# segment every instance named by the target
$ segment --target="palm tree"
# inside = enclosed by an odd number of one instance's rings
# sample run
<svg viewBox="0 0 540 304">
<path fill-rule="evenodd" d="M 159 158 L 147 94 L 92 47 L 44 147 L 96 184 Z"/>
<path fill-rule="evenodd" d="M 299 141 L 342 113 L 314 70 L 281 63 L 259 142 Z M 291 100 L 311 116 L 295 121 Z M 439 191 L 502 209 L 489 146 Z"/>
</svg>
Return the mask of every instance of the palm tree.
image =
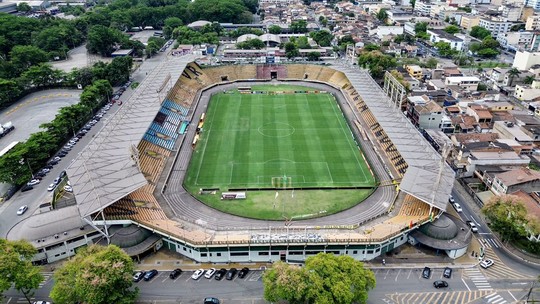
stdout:
<svg viewBox="0 0 540 304">
<path fill-rule="evenodd" d="M 524 79 L 524 83 L 528 85 L 532 84 L 534 81 L 535 80 L 535 76 L 529 75 L 530 76 L 526 76 Z"/>
<path fill-rule="evenodd" d="M 507 72 L 509 80 L 508 86 L 512 86 L 514 78 L 522 73 L 518 69 L 514 67 Z"/>
</svg>

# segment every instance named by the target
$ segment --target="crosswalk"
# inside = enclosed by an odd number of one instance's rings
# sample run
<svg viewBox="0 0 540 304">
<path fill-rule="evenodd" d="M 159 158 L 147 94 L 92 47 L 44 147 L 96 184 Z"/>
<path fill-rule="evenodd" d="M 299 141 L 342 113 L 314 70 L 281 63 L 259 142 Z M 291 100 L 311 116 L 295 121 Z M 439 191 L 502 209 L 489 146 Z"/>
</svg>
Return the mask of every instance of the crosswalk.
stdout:
<svg viewBox="0 0 540 304">
<path fill-rule="evenodd" d="M 487 302 L 487 303 L 496 304 L 503 304 L 508 303 L 502 296 L 496 293 L 494 293 L 484 297 L 484 300 L 488 301 Z"/>
<path fill-rule="evenodd" d="M 406 304 L 435 304 L 458 303 L 472 303 L 493 293 L 492 291 L 484 290 L 476 290 L 474 291 L 459 291 L 437 292 L 411 293 L 403 293 L 387 294 L 386 297 L 388 301 L 384 301 L 385 303 Z M 503 304 L 503 302 L 498 302 L 497 304 Z"/>
<path fill-rule="evenodd" d="M 493 238 L 479 238 L 480 243 L 486 248 L 498 248 L 502 247 L 502 245 L 497 239 Z"/>
<path fill-rule="evenodd" d="M 503 263 L 491 247 L 485 247 L 484 254 L 484 258 L 493 260 L 494 264 L 490 267 L 486 269 L 482 269 L 482 273 L 489 278 L 496 279 L 530 279 L 534 277 L 526 275 L 520 273 L 510 268 Z"/>
<path fill-rule="evenodd" d="M 43 272 L 42 274 L 44 278 L 42 282 L 39 284 L 39 288 L 38 289 L 43 287 L 48 281 L 52 276 L 54 274 L 51 272 Z"/>
<path fill-rule="evenodd" d="M 463 274 L 463 275 L 471 280 L 478 290 L 493 290 L 493 289 L 488 281 L 482 272 L 477 268 L 467 268 L 469 269 L 464 269 Z"/>
</svg>

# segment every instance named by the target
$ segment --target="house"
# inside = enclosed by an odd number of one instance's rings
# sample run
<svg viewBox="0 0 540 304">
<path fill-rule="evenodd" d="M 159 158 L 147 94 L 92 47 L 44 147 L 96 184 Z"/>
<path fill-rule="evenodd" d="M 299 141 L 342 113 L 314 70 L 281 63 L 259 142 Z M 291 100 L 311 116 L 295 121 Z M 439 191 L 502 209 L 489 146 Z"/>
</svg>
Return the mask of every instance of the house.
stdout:
<svg viewBox="0 0 540 304">
<path fill-rule="evenodd" d="M 411 96 L 407 98 L 408 101 L 406 114 L 414 125 L 421 129 L 440 129 L 441 121 L 443 114 L 442 108 L 438 104 L 431 100 L 427 96 L 423 95 L 424 96 Z"/>
<path fill-rule="evenodd" d="M 506 172 L 495 175 L 493 182 L 490 189 L 494 194 L 498 195 L 502 195 L 512 193 L 520 190 L 529 193 L 533 192 L 540 191 L 540 172 L 526 168 L 516 168 L 516 169 Z"/>
<path fill-rule="evenodd" d="M 418 80 L 421 80 L 423 77 L 423 71 L 421 67 L 417 65 L 406 65 L 405 68 L 408 74 L 412 77 Z"/>
<path fill-rule="evenodd" d="M 512 50 L 516 51 L 525 48 L 529 47 L 534 37 L 534 33 L 529 31 L 520 31 L 518 32 L 509 32 L 502 34 L 497 37 L 497 41 L 500 43 L 501 47 L 508 50 Z"/>
<path fill-rule="evenodd" d="M 491 70 L 491 74 L 489 75 L 489 79 L 495 83 L 498 84 L 502 83 L 503 79 L 504 81 L 504 75 L 511 69 L 509 68 L 502 68 L 496 67 Z"/>
<path fill-rule="evenodd" d="M 475 151 L 471 152 L 463 171 L 462 176 L 473 176 L 477 170 L 477 166 L 494 166 L 517 167 L 525 167 L 530 163 L 530 159 L 524 155 L 519 155 L 513 151 L 495 152 L 479 152 Z"/>
<path fill-rule="evenodd" d="M 513 65 L 511 65 L 519 70 L 527 70 L 533 66 L 535 65 L 539 65 L 540 63 L 540 52 L 518 51 L 517 51 L 515 55 Z"/>
<path fill-rule="evenodd" d="M 446 77 L 445 81 L 445 85 L 448 86 L 457 86 L 464 89 L 471 91 L 476 91 L 480 82 L 479 78 L 475 76 L 455 76 L 451 77 Z"/>
<path fill-rule="evenodd" d="M 444 42 L 449 43 L 451 48 L 459 51 L 463 50 L 463 40 L 453 35 L 448 33 L 443 30 L 437 29 L 429 29 L 428 28 L 427 33 L 430 37 L 429 39 L 432 44 L 439 42 Z"/>
<path fill-rule="evenodd" d="M 518 126 L 515 123 L 507 121 L 496 121 L 493 125 L 493 132 L 499 134 L 500 138 L 512 139 L 516 141 L 521 144 L 533 144 L 533 139 L 528 135 Z"/>
<path fill-rule="evenodd" d="M 530 85 L 521 85 L 519 84 L 515 86 L 514 97 L 520 100 L 527 101 L 532 101 L 537 99 L 540 98 L 540 82 L 535 81 Z"/>
<path fill-rule="evenodd" d="M 525 30 L 530 31 L 536 31 L 540 30 L 540 15 L 532 15 L 527 18 L 525 25 Z"/>
</svg>

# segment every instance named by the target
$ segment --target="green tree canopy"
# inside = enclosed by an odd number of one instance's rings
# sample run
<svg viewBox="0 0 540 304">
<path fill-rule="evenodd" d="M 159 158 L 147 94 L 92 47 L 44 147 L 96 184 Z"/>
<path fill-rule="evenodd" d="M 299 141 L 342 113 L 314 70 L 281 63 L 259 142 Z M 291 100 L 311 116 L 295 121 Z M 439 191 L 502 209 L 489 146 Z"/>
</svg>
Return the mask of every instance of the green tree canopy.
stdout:
<svg viewBox="0 0 540 304">
<path fill-rule="evenodd" d="M 27 69 L 34 65 L 48 61 L 47 53 L 43 51 L 37 47 L 29 45 L 18 45 L 14 46 L 10 53 L 11 62 L 18 73 L 19 74 L 23 72 Z"/>
<path fill-rule="evenodd" d="M 87 42 L 87 48 L 90 53 L 95 53 L 100 54 L 103 56 L 110 56 L 113 51 L 115 50 L 115 46 L 121 43 L 126 38 L 119 30 L 106 27 L 102 25 L 96 25 L 91 27 L 88 33 Z"/>
<path fill-rule="evenodd" d="M 377 12 L 376 17 L 377 19 L 382 22 L 385 23 L 388 18 L 388 14 L 386 9 L 382 8 Z"/>
<path fill-rule="evenodd" d="M 251 16 L 247 21 L 244 12 L 250 13 L 242 0 L 196 0 L 191 3 L 189 10 L 196 20 L 204 20 L 222 22 L 247 23 L 251 23 Z"/>
<path fill-rule="evenodd" d="M 23 294 L 30 304 L 30 299 L 33 295 L 33 290 L 37 289 L 44 278 L 40 272 L 40 268 L 33 265 L 31 261 L 33 257 L 37 252 L 34 246 L 28 242 L 23 240 L 17 241 L 9 241 L 5 239 L 0 239 L 0 292 L 4 292 L 13 286 L 17 290 Z"/>
<path fill-rule="evenodd" d="M 332 41 L 334 37 L 333 36 L 329 31 L 325 30 L 320 30 L 318 31 L 314 31 L 310 33 L 310 37 L 321 46 L 324 47 L 330 46 Z"/>
<path fill-rule="evenodd" d="M 308 31 L 307 28 L 307 21 L 303 20 L 296 20 L 291 23 L 290 28 L 294 33 L 305 33 Z"/>
<path fill-rule="evenodd" d="M 280 26 L 276 25 L 272 25 L 268 27 L 268 32 L 272 34 L 281 34 L 281 30 L 282 30 Z"/>
<path fill-rule="evenodd" d="M 28 13 L 28 12 L 32 11 L 32 7 L 26 2 L 19 2 L 21 3 L 17 4 L 17 11 L 22 12 Z"/>
<path fill-rule="evenodd" d="M 359 55 L 358 62 L 359 65 L 365 68 L 368 68 L 372 77 L 377 78 L 382 78 L 384 74 L 384 71 L 390 68 L 395 67 L 397 63 L 395 58 L 391 56 L 384 54 L 376 49 L 375 51 L 367 51 L 363 52 Z"/>
<path fill-rule="evenodd" d="M 491 36 L 491 32 L 488 30 L 480 26 L 472 26 L 470 34 L 471 36 L 481 40 L 489 36 Z"/>
<path fill-rule="evenodd" d="M 123 304 L 132 304 L 136 298 L 138 293 L 138 288 L 132 289 L 132 276 L 134 269 L 133 261 L 128 255 L 115 245 L 110 245 L 106 247 L 95 245 L 89 247 L 82 249 L 70 260 L 55 271 L 54 276 L 55 282 L 50 295 L 54 302 L 58 304 L 71 304 L 76 302 L 98 304 L 108 304 L 112 303 Z"/>
<path fill-rule="evenodd" d="M 443 30 L 446 32 L 450 34 L 455 34 L 460 32 L 460 28 L 458 26 L 454 25 L 450 25 L 448 26 Z"/>
<path fill-rule="evenodd" d="M 456 54 L 458 53 L 458 51 L 454 49 L 452 49 L 450 43 L 444 42 L 441 41 L 441 42 L 434 43 L 434 46 L 437 50 L 440 56 L 445 57 L 451 57 Z"/>
<path fill-rule="evenodd" d="M 349 256 L 336 256 L 332 254 L 321 253 L 306 259 L 305 268 L 280 262 L 275 263 L 271 269 L 267 270 L 263 276 L 264 296 L 267 301 L 276 302 L 284 300 L 291 304 L 311 303 L 318 304 L 334 303 L 335 304 L 366 303 L 368 298 L 368 291 L 374 288 L 376 284 L 374 273 L 364 268 L 362 263 Z"/>
</svg>

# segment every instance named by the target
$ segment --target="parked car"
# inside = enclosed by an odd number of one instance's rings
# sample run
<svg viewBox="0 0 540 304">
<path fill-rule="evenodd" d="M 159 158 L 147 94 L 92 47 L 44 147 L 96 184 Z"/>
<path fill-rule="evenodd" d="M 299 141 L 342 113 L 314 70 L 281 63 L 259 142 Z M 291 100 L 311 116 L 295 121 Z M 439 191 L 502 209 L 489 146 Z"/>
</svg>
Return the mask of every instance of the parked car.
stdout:
<svg viewBox="0 0 540 304">
<path fill-rule="evenodd" d="M 21 192 L 25 192 L 33 189 L 33 186 L 24 185 L 21 189 Z"/>
<path fill-rule="evenodd" d="M 494 263 L 494 261 L 490 259 L 484 259 L 480 264 L 480 266 L 486 269 L 493 265 Z"/>
<path fill-rule="evenodd" d="M 60 172 L 59 177 L 62 178 L 66 176 L 67 174 L 65 170 L 64 170 Z"/>
<path fill-rule="evenodd" d="M 220 304 L 220 303 L 219 299 L 218 299 L 214 297 L 208 297 L 204 299 L 204 304 Z"/>
<path fill-rule="evenodd" d="M 62 177 L 61 179 L 61 177 L 58 177 L 52 182 L 57 185 L 61 182 Z"/>
<path fill-rule="evenodd" d="M 50 172 L 50 169 L 48 168 L 42 168 L 39 172 L 45 173 L 45 174 Z"/>
<path fill-rule="evenodd" d="M 446 278 L 451 278 L 452 273 L 452 269 L 450 267 L 446 267 L 443 272 L 443 276 Z"/>
<path fill-rule="evenodd" d="M 53 304 L 51 302 L 45 301 L 34 301 L 33 304 Z"/>
<path fill-rule="evenodd" d="M 210 268 L 212 269 L 207 270 L 204 276 L 206 277 L 204 278 L 211 279 L 214 274 L 216 273 L 216 269 L 214 268 Z"/>
<path fill-rule="evenodd" d="M 422 277 L 426 279 L 429 279 L 431 275 L 431 269 L 429 267 L 425 267 L 422 272 Z"/>
<path fill-rule="evenodd" d="M 66 151 L 61 151 L 56 155 L 61 158 L 62 158 L 66 156 L 67 156 L 68 152 Z"/>
<path fill-rule="evenodd" d="M 26 205 L 22 206 L 17 210 L 17 215 L 22 215 L 28 210 L 28 206 Z"/>
<path fill-rule="evenodd" d="M 471 221 L 466 221 L 467 224 L 470 228 L 473 233 L 479 232 L 478 231 L 478 229 L 475 223 Z"/>
<path fill-rule="evenodd" d="M 145 271 L 139 271 L 134 274 L 133 279 L 134 282 L 138 282 L 142 280 L 146 273 Z"/>
<path fill-rule="evenodd" d="M 65 185 L 64 187 L 64 191 L 71 193 L 73 192 L 73 188 L 69 185 Z"/>
<path fill-rule="evenodd" d="M 433 283 L 433 286 L 436 288 L 444 288 L 448 287 L 448 283 L 446 281 L 438 280 Z"/>
<path fill-rule="evenodd" d="M 182 272 L 182 270 L 178 268 L 174 270 L 169 274 L 170 279 L 176 279 Z"/>
<path fill-rule="evenodd" d="M 47 164 L 51 166 L 55 165 L 59 163 L 59 160 L 52 160 L 47 163 Z"/>
<path fill-rule="evenodd" d="M 236 268 L 233 268 L 229 269 L 229 270 L 226 275 L 226 279 L 229 280 L 233 280 L 237 273 L 237 269 Z"/>
<path fill-rule="evenodd" d="M 215 277 L 216 280 L 220 280 L 224 277 L 227 272 L 228 271 L 224 268 L 221 268 L 220 270 L 216 272 Z"/>
<path fill-rule="evenodd" d="M 149 281 L 158 274 L 158 271 L 155 269 L 153 269 L 149 271 L 144 275 L 144 280 L 147 281 Z"/>
<path fill-rule="evenodd" d="M 58 163 L 61 159 L 61 158 L 57 156 L 53 158 L 52 161 L 57 161 Z"/>
<path fill-rule="evenodd" d="M 54 190 L 56 188 L 57 184 L 53 183 L 52 183 L 48 186 L 47 191 L 49 191 L 49 192 Z"/>
<path fill-rule="evenodd" d="M 242 268 L 238 274 L 239 279 L 240 278 L 244 278 L 249 272 L 249 268 L 245 267 L 243 268 Z"/>
<path fill-rule="evenodd" d="M 34 179 L 30 180 L 27 184 L 27 186 L 32 186 L 36 185 L 40 183 L 40 180 L 38 179 Z"/>
<path fill-rule="evenodd" d="M 455 201 L 452 195 L 449 197 L 449 202 L 453 204 Z"/>
<path fill-rule="evenodd" d="M 39 173 L 34 174 L 34 177 L 38 178 L 39 179 L 40 179 L 46 176 L 46 173 L 41 172 L 37 172 Z"/>
<path fill-rule="evenodd" d="M 454 208 L 458 213 L 462 212 L 462 210 L 461 206 L 457 203 L 453 203 L 452 205 Z"/>
<path fill-rule="evenodd" d="M 199 270 L 195 271 L 191 277 L 194 280 L 198 280 L 204 273 L 204 269 L 197 269 Z"/>
</svg>

